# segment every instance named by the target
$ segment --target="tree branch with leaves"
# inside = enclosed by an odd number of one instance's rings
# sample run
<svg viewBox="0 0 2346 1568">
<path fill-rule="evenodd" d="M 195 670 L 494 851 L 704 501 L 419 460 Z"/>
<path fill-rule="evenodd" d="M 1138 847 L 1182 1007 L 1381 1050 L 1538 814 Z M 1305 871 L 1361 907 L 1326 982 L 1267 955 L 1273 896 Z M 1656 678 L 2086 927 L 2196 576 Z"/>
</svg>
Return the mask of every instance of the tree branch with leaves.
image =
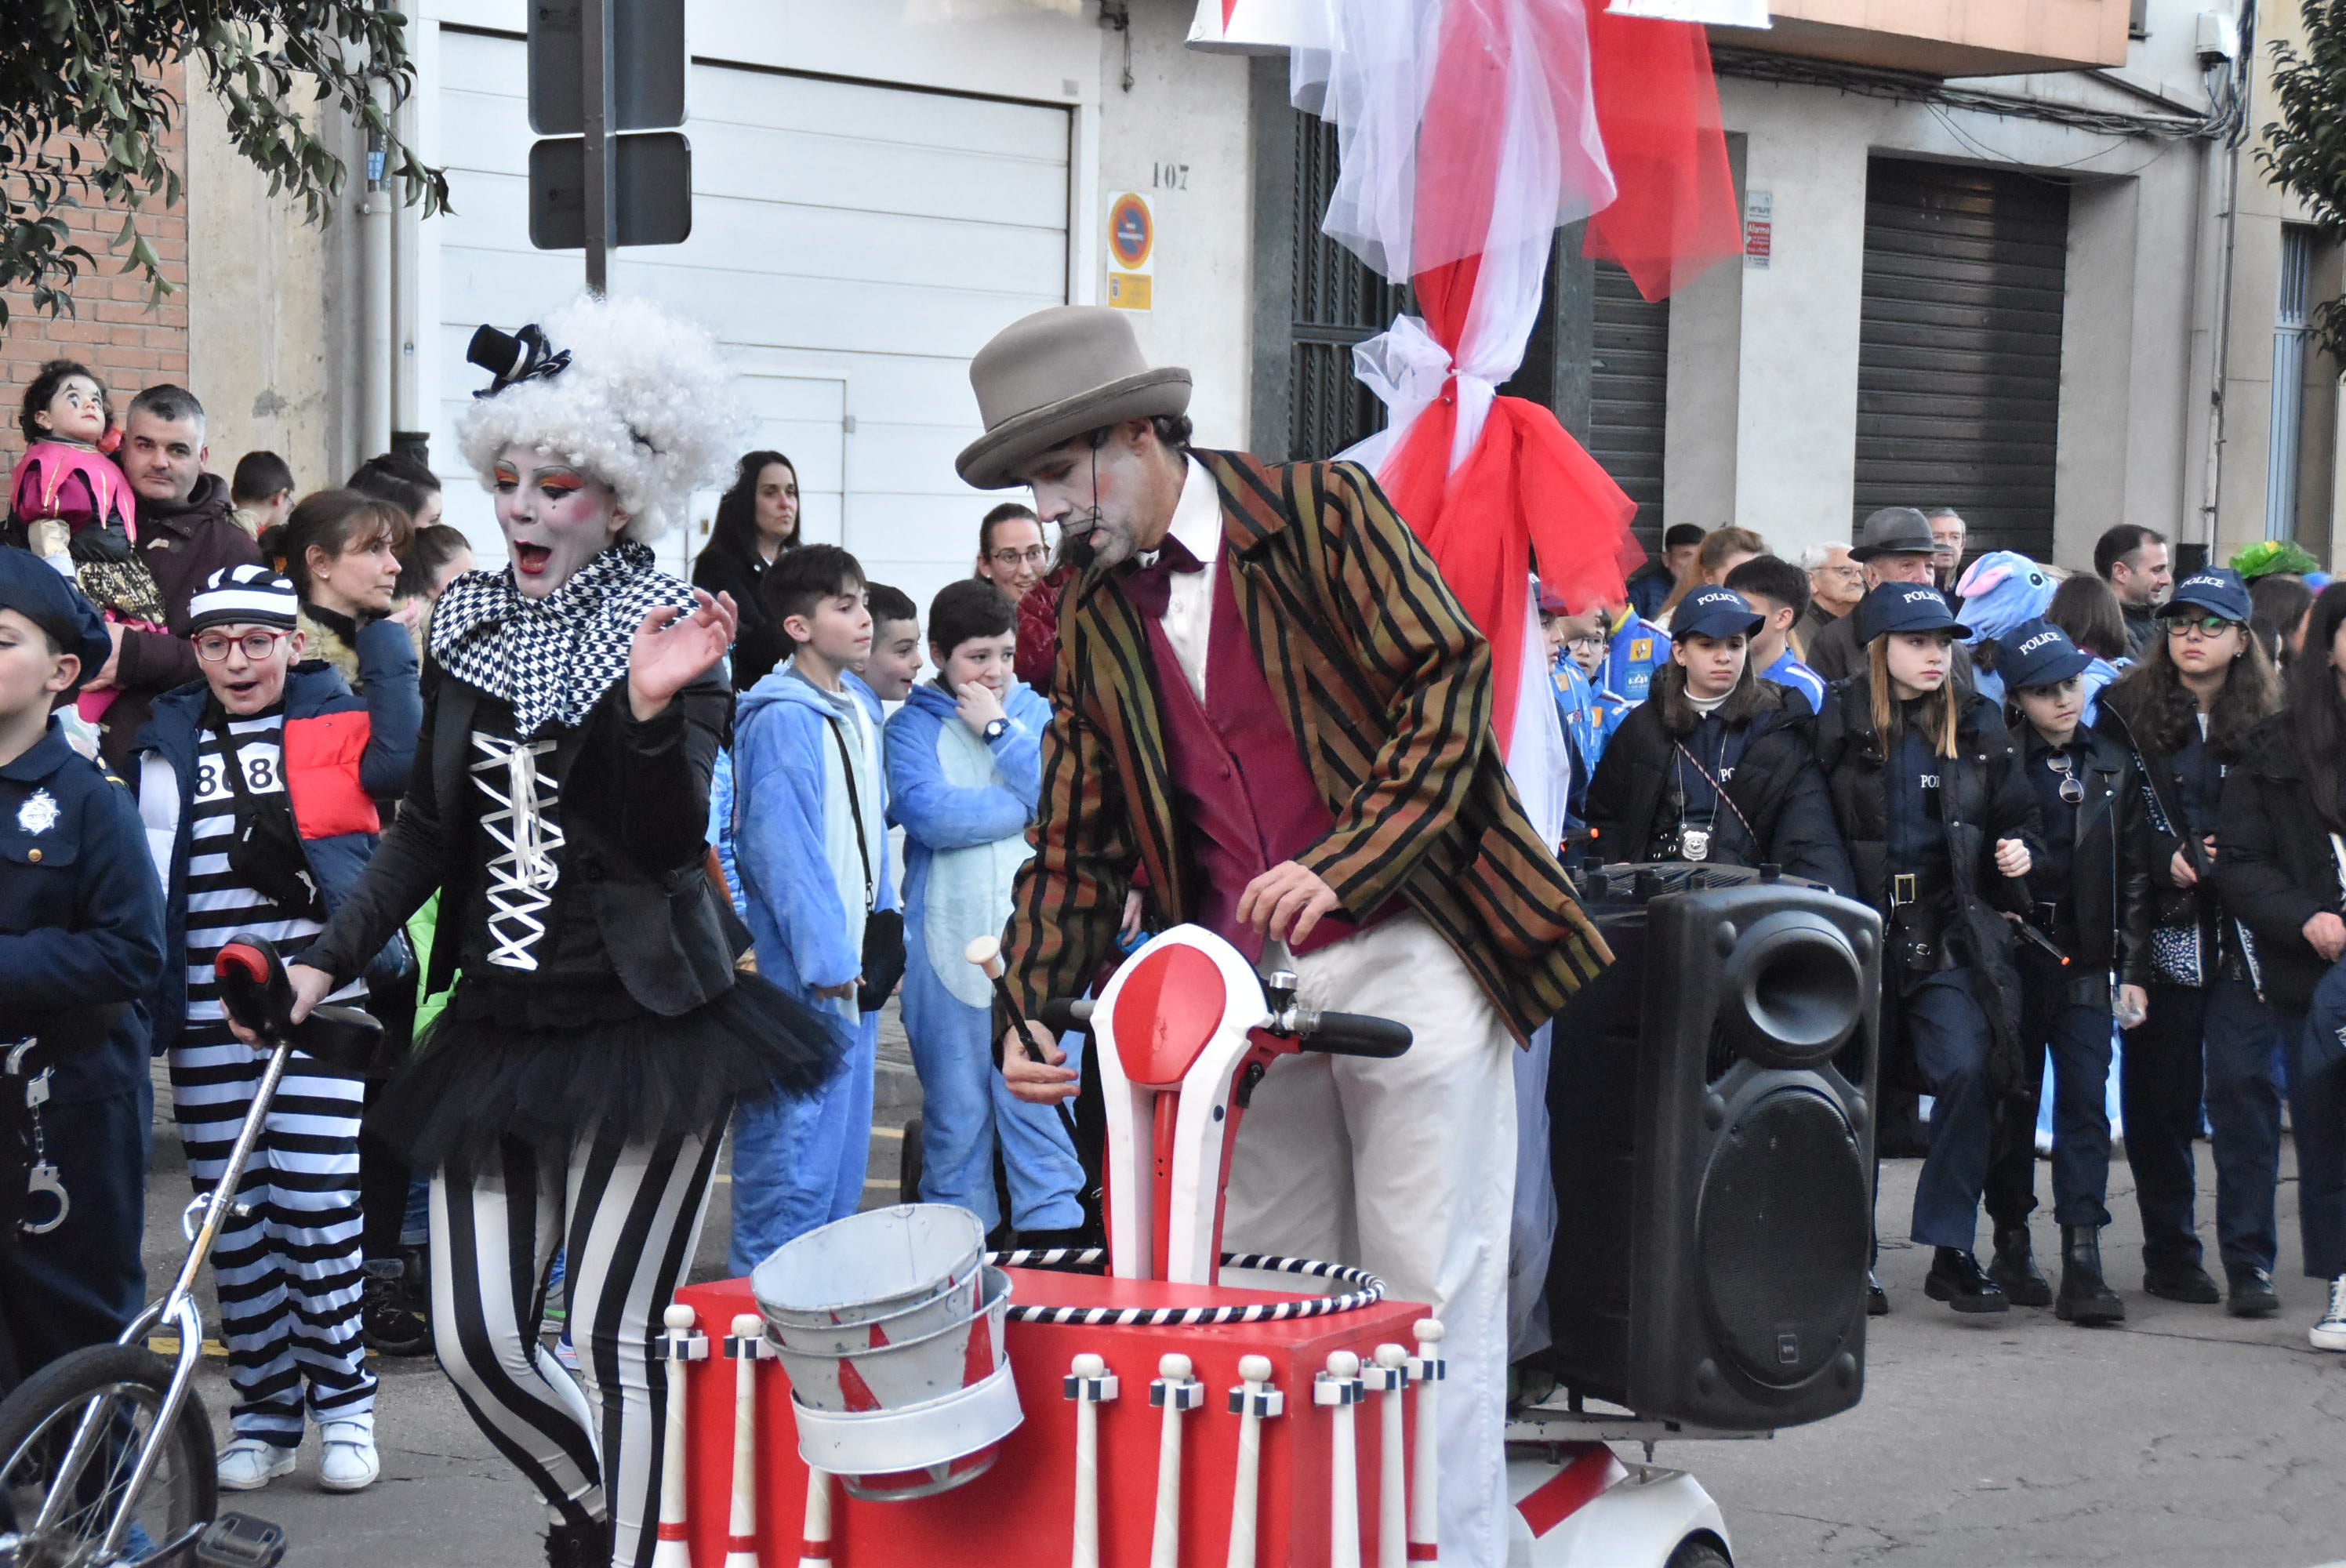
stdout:
<svg viewBox="0 0 2346 1568">
<path fill-rule="evenodd" d="M 2258 164 L 2275 183 L 2303 200 L 2314 223 L 2332 241 L 2346 241 L 2346 14 L 2340 0 L 2300 0 L 2305 43 L 2302 53 L 2283 38 L 2272 41 L 2273 86 L 2281 118 L 2266 126 L 2256 153 Z M 2335 363 L 2346 364 L 2346 301 L 2335 298 L 2320 302 L 2311 312 L 2310 329 Z"/>
<path fill-rule="evenodd" d="M 189 92 L 201 84 L 225 106 L 228 134 L 240 154 L 270 177 L 270 193 L 299 200 L 310 223 L 329 223 L 350 171 L 303 115 L 311 108 L 338 112 L 364 129 L 408 204 L 422 203 L 426 215 L 448 209 L 445 173 L 424 166 L 394 132 L 388 107 L 404 100 L 415 86 L 403 15 L 371 0 L 9 0 L 0 6 L 0 290 L 23 290 L 37 312 L 72 314 L 72 286 L 85 266 L 96 270 L 99 259 L 73 239 L 67 214 L 102 204 L 124 214 L 109 249 L 124 258 L 119 272 L 142 272 L 152 305 L 172 290 L 139 225 L 148 202 L 173 207 L 182 199 L 182 175 L 163 158 L 159 145 L 182 107 L 164 84 L 162 68 L 185 62 Z M 0 297 L 0 331 L 8 321 L 7 300 Z"/>
</svg>

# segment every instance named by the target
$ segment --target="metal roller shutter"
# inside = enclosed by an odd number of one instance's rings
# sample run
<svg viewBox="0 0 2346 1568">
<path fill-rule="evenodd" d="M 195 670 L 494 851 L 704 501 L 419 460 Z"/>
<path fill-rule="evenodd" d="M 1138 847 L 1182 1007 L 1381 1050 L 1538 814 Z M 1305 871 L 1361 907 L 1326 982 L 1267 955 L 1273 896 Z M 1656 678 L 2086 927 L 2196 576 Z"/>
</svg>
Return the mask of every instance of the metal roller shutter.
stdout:
<svg viewBox="0 0 2346 1568">
<path fill-rule="evenodd" d="M 1638 542 L 1658 555 L 1667 521 L 1663 514 L 1665 431 L 1668 397 L 1668 304 L 1644 300 L 1627 272 L 1616 264 L 1594 263 L 1592 360 L 1592 416 L 1587 448 L 1612 478 L 1638 505 L 1634 525 Z"/>
<path fill-rule="evenodd" d="M 1352 374 L 1352 347 L 1387 330 L 1408 307 L 1406 290 L 1382 278 L 1320 228 L 1339 176 L 1337 127 L 1311 115 L 1295 111 L 1294 246 L 1289 353 L 1290 407 L 1289 453 L 1296 460 L 1329 459 L 1384 426 L 1385 406 Z"/>
<path fill-rule="evenodd" d="M 2008 548 L 2046 560 L 2052 546 L 2068 200 L 2066 185 L 2027 174 L 1877 158 L 1869 169 L 1855 463 L 1855 516 L 1884 505 L 1953 506 L 1969 524 L 1971 553 Z"/>
</svg>

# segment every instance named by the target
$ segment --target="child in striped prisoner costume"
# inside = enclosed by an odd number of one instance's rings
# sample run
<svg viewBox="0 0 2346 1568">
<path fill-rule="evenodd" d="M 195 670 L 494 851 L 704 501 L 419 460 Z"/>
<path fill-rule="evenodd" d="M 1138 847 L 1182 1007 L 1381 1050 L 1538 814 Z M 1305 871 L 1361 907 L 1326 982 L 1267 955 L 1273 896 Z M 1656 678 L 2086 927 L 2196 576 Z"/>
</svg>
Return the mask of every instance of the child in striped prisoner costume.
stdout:
<svg viewBox="0 0 2346 1568">
<path fill-rule="evenodd" d="M 395 746 L 372 735 L 364 706 L 330 667 L 304 666 L 295 590 L 262 566 L 240 565 L 216 572 L 190 603 L 190 636 L 205 679 L 165 695 L 140 737 L 140 809 L 165 886 L 168 952 L 182 955 L 167 972 L 158 1038 L 168 1046 L 174 1105 L 196 1187 L 208 1191 L 220 1176 L 265 1065 L 265 1053 L 236 1037 L 224 1018 L 211 965 L 219 948 L 240 931 L 269 936 L 288 955 L 303 950 L 364 865 L 380 824 L 370 795 L 399 767 Z M 233 1390 L 232 1440 L 219 1457 L 219 1484 L 230 1491 L 253 1490 L 294 1469 L 307 1415 L 321 1431 L 321 1484 L 330 1491 L 360 1491 L 378 1476 L 372 1418 L 376 1381 L 365 1367 L 360 1314 L 362 1279 L 357 1139 L 362 1099 L 358 1082 L 313 1071 L 300 1055 L 283 1078 L 239 1190 L 248 1211 L 230 1221 L 213 1257 Z M 363 1006 L 366 988 L 354 977 L 333 999 Z"/>
</svg>

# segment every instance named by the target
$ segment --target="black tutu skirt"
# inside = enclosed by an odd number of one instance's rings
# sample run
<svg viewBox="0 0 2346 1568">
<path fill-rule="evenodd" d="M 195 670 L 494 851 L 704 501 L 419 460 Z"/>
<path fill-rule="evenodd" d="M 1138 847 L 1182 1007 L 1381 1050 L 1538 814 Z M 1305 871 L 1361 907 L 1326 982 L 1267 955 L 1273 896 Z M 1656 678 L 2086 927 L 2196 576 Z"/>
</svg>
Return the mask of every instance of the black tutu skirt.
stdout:
<svg viewBox="0 0 2346 1568">
<path fill-rule="evenodd" d="M 827 1081 L 843 1060 L 845 1042 L 840 1032 L 765 979 L 743 972 L 727 991 L 692 1013 L 670 1019 L 637 1003 L 616 981 L 518 983 L 495 978 L 460 977 L 446 1009 L 426 1032 L 416 1057 L 387 1083 L 369 1114 L 368 1129 L 424 1173 L 451 1163 L 490 1165 L 505 1139 L 565 1150 L 588 1134 L 610 1130 L 634 1141 L 676 1133 L 719 1134 L 733 1104 L 808 1093 Z"/>
</svg>

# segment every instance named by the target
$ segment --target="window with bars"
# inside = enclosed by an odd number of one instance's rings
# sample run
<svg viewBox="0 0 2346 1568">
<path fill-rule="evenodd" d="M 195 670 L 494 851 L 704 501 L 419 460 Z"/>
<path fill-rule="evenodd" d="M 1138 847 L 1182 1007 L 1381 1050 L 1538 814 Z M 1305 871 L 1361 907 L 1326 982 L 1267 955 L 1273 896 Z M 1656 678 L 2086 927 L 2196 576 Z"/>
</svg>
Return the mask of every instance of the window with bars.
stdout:
<svg viewBox="0 0 2346 1568">
<path fill-rule="evenodd" d="M 1295 116 L 1293 197 L 1295 219 L 1289 328 L 1290 455 L 1296 460 L 1325 459 L 1371 435 L 1384 423 L 1384 406 L 1352 375 L 1352 348 L 1388 328 L 1396 316 L 1410 309 L 1406 287 L 1389 282 L 1319 228 L 1337 180 L 1339 167 L 1336 128 L 1314 116 L 1290 110 Z"/>
</svg>

